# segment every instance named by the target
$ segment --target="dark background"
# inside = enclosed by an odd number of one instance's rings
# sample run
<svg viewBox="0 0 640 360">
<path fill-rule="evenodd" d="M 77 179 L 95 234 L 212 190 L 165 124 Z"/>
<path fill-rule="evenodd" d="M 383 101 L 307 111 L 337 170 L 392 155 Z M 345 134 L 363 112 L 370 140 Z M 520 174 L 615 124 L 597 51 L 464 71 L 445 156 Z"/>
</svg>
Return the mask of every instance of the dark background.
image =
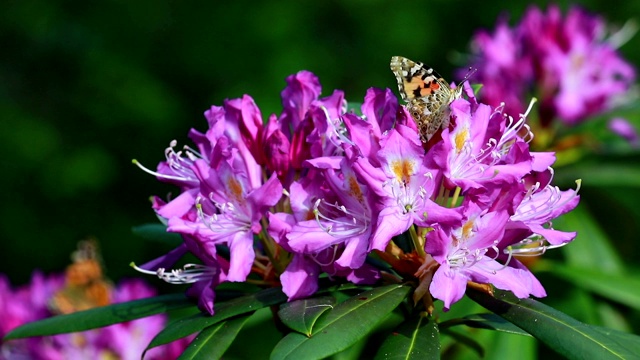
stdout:
<svg viewBox="0 0 640 360">
<path fill-rule="evenodd" d="M 143 262 L 168 250 L 168 245 L 146 241 L 130 233 L 133 225 L 157 221 L 147 199 L 152 195 L 164 196 L 174 188 L 160 183 L 130 163 L 134 157 L 152 169 L 164 157 L 163 151 L 173 138 L 185 145 L 188 128 L 206 129 L 203 113 L 210 105 L 247 94 L 253 96 L 265 117 L 280 110 L 280 95 L 286 76 L 306 68 L 319 76 L 325 95 L 342 88 L 351 102 L 361 102 L 367 87 L 396 87 L 388 65 L 391 55 L 401 55 L 428 63 L 450 80 L 454 69 L 463 64 L 473 32 L 480 28 L 493 29 L 498 16 L 509 16 L 511 24 L 520 19 L 529 2 L 432 0 L 428 1 L 175 1 L 100 1 L 4 1 L 0 7 L 0 153 L 0 273 L 6 273 L 14 284 L 27 282 L 33 269 L 62 272 L 78 240 L 93 235 L 99 240 L 109 277 L 137 276 L 128 265 L 130 261 Z M 640 2 L 581 1 L 582 6 L 619 26 L 640 13 Z M 640 64 L 640 36 L 636 36 L 620 50 L 632 64 Z M 569 3 L 562 1 L 558 3 L 565 10 Z M 536 2 L 545 8 L 547 2 Z"/>
</svg>

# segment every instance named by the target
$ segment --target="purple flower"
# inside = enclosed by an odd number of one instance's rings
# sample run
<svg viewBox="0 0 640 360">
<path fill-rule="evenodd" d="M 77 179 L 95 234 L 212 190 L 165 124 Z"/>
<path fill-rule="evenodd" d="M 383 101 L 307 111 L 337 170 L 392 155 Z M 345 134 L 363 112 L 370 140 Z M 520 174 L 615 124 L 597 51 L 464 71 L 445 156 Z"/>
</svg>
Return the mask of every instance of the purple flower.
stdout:
<svg viewBox="0 0 640 360">
<path fill-rule="evenodd" d="M 286 135 L 290 138 L 292 129 L 298 129 L 303 120 L 306 116 L 309 109 L 313 101 L 317 99 L 321 92 L 321 86 L 318 78 L 313 73 L 306 71 L 302 71 L 286 78 L 287 86 L 281 93 L 283 106 L 283 113 L 281 117 L 282 127 Z"/>
<path fill-rule="evenodd" d="M 543 287 L 528 269 L 524 268 L 508 266 L 497 261 L 495 253 L 503 249 L 497 247 L 504 234 L 509 217 L 508 213 L 503 209 L 492 211 L 483 210 L 473 203 L 469 201 L 465 208 L 463 221 L 451 228 L 438 226 L 435 230 L 428 233 L 425 251 L 432 256 L 440 265 L 436 271 L 429 289 L 433 297 L 443 300 L 445 310 L 450 308 L 451 304 L 461 299 L 465 291 L 468 280 L 480 283 L 490 283 L 500 289 L 512 291 L 516 296 L 523 298 L 533 295 L 539 297 L 547 296 Z"/>
<path fill-rule="evenodd" d="M 197 174 L 201 181 L 201 191 L 192 210 L 196 212 L 195 219 L 182 216 L 169 217 L 167 230 L 193 236 L 203 243 L 222 244 L 228 245 L 231 251 L 230 267 L 227 281 L 244 281 L 249 273 L 254 259 L 253 242 L 253 234 L 261 231 L 260 220 L 270 206 L 275 205 L 282 195 L 282 188 L 275 175 L 257 189 L 252 189 L 250 184 L 242 173 L 235 172 L 227 162 L 221 162 L 217 169 L 212 169 L 202 162 L 197 165 Z"/>
<path fill-rule="evenodd" d="M 333 160 L 329 158 L 317 158 L 311 163 L 324 175 L 313 182 L 303 184 L 310 188 L 326 188 L 325 192 L 319 196 L 313 205 L 314 219 L 300 221 L 295 224 L 287 235 L 288 244 L 294 251 L 304 253 L 314 253 L 344 243 L 344 248 L 335 261 L 337 265 L 346 268 L 357 269 L 363 265 L 369 249 L 369 241 L 372 229 L 371 223 L 376 220 L 372 205 L 374 198 L 367 188 L 361 184 L 345 158 L 341 159 L 340 164 L 326 165 Z M 302 189 L 302 194 L 292 193 L 292 202 L 300 202 L 294 197 L 299 196 L 308 197 L 307 193 L 314 190 Z"/>
<path fill-rule="evenodd" d="M 151 340 L 166 324 L 166 315 L 156 315 L 98 329 L 78 333 L 13 340 L 1 344 L 0 352 L 9 358 L 44 359 L 89 359 L 98 358 L 139 359 Z M 30 283 L 13 290 L 6 278 L 0 274 L 0 316 L 3 320 L 0 326 L 0 338 L 10 330 L 20 325 L 52 316 L 49 310 L 49 303 L 59 291 L 64 288 L 64 277 L 60 275 L 44 275 L 36 271 L 32 276 Z M 129 280 L 116 284 L 109 302 L 117 303 L 140 299 L 157 295 L 155 291 L 140 280 Z M 186 347 L 191 339 L 182 339 L 151 350 L 145 358 L 159 360 L 176 358 Z"/>
<path fill-rule="evenodd" d="M 579 202 L 578 189 L 562 191 L 554 186 L 537 183 L 526 191 L 517 205 L 515 211 L 511 216 L 508 226 L 508 235 L 516 233 L 515 237 L 519 237 L 523 249 L 511 253 L 543 252 L 550 248 L 564 245 L 575 239 L 576 233 L 556 230 L 551 227 L 551 221 L 557 217 L 574 209 Z M 507 240 L 506 245 L 513 246 L 514 240 Z M 533 242 L 539 246 L 531 246 Z M 546 242 L 552 246 L 545 246 Z M 512 235 L 504 238 L 514 237 Z"/>
<path fill-rule="evenodd" d="M 447 223 L 461 219 L 457 211 L 440 206 L 433 201 L 439 189 L 440 173 L 437 169 L 431 169 L 427 168 L 423 149 L 416 131 L 407 127 L 399 125 L 383 137 L 376 157 L 369 159 L 361 157 L 356 160 L 355 171 L 379 197 L 376 207 L 378 213 L 378 217 L 370 248 L 383 251 L 393 236 L 398 235 L 406 231 L 414 224 L 425 228 L 437 223 Z"/>
<path fill-rule="evenodd" d="M 637 148 L 640 144 L 640 138 L 638 135 L 637 129 L 628 121 L 622 118 L 614 118 L 609 121 L 608 126 L 611 131 L 620 136 L 628 142 L 632 146 Z"/>
<path fill-rule="evenodd" d="M 325 272 L 332 277 L 346 277 L 349 281 L 359 284 L 369 284 L 375 282 L 379 277 L 378 271 L 366 264 L 362 264 L 354 269 L 349 266 L 358 255 L 348 250 L 346 245 L 340 242 L 354 241 L 350 239 L 344 239 L 339 236 L 328 240 L 326 245 L 319 246 L 314 236 L 319 236 L 323 239 L 327 239 L 326 235 L 331 235 L 319 222 L 327 223 L 332 219 L 314 220 L 318 212 L 319 201 L 327 201 L 323 199 L 324 193 L 319 186 L 313 186 L 311 178 L 305 178 L 302 182 L 311 184 L 292 183 L 290 190 L 292 214 L 281 213 L 270 214 L 268 231 L 275 241 L 287 251 L 293 254 L 293 258 L 281 276 L 283 291 L 291 300 L 302 298 L 312 295 L 318 288 L 318 278 L 321 272 Z M 307 227 L 311 229 L 309 235 L 311 245 L 306 247 L 305 239 L 291 234 L 294 227 L 301 228 Z M 347 266 L 338 264 L 339 259 L 343 259 Z M 292 246 L 292 242 L 294 246 L 304 245 L 297 251 Z M 357 250 L 357 245 L 351 247 Z"/>
<path fill-rule="evenodd" d="M 546 294 L 532 273 L 512 256 L 536 254 L 571 242 L 576 235 L 551 228 L 551 220 L 577 206 L 577 190 L 562 191 L 550 185 L 555 154 L 530 152 L 529 143 L 533 136 L 525 121 L 534 101 L 515 119 L 505 113 L 505 105 L 494 107 L 478 102 L 468 84 L 464 84 L 464 97 L 451 102 L 449 126 L 433 139 L 426 154 L 413 121 L 389 89 L 368 89 L 361 107 L 362 116 L 346 111 L 344 94 L 339 90 L 321 99 L 319 79 L 307 71 L 287 77 L 282 114 L 269 116 L 265 126 L 256 103 L 248 96 L 225 101 L 222 107 L 214 106 L 205 113 L 210 127 L 204 134 L 193 130 L 191 134 L 198 150 L 171 151 L 154 175 L 180 186 L 181 194 L 167 202 L 154 198 L 154 209 L 171 231 L 183 234 L 184 243 L 167 254 L 142 266 L 141 270 L 173 283 L 192 283 L 188 294 L 198 298 L 199 309 L 214 314 L 215 288 L 223 281 L 245 281 L 250 273 L 265 285 L 280 285 L 290 301 L 311 296 L 319 289 L 318 279 L 324 272 L 330 279 L 368 285 L 382 279 L 380 270 L 369 263 L 368 257 L 373 252 L 392 267 L 398 275 L 419 281 L 417 298 L 432 299 L 426 293 L 444 301 L 446 309 L 463 296 L 467 281 L 492 284 L 522 297 Z M 180 270 L 166 270 L 188 251 L 203 263 L 189 264 Z M 505 24 L 501 29 L 500 41 L 516 46 L 518 38 L 511 36 Z M 516 57 L 495 58 L 503 65 L 515 66 Z M 397 236 L 404 234 L 409 243 L 398 246 Z"/>
<path fill-rule="evenodd" d="M 521 178 L 532 170 L 532 159 L 525 139 L 518 136 L 518 132 L 524 128 L 525 114 L 521 114 L 519 121 L 514 121 L 511 117 L 503 115 L 502 107 L 494 109 L 484 104 L 474 104 L 464 99 L 458 99 L 451 104 L 453 118 L 455 123 L 452 129 L 445 129 L 442 133 L 442 141 L 438 143 L 429 151 L 428 158 L 435 163 L 430 166 L 442 168 L 445 177 L 449 186 L 458 186 L 463 192 L 472 189 L 477 189 L 495 186 L 501 183 L 515 183 Z"/>
<path fill-rule="evenodd" d="M 483 31 L 478 32 L 473 39 L 472 48 L 475 58 L 473 65 L 478 69 L 475 79 L 484 85 L 480 93 L 483 101 L 497 107 L 502 101 L 507 104 L 506 113 L 515 116 L 524 112 L 526 105 L 522 100 L 534 95 L 540 99 L 540 124 L 545 128 L 556 118 L 568 125 L 573 125 L 589 117 L 606 111 L 618 104 L 635 80 L 635 71 L 631 65 L 620 57 L 616 50 L 615 35 L 607 39 L 604 20 L 577 7 L 572 7 L 564 17 L 557 6 L 550 6 L 546 13 L 535 7 L 530 7 L 519 24 L 510 29 L 504 20 L 500 20 L 493 34 Z M 527 93 L 532 88 L 534 93 Z"/>
</svg>

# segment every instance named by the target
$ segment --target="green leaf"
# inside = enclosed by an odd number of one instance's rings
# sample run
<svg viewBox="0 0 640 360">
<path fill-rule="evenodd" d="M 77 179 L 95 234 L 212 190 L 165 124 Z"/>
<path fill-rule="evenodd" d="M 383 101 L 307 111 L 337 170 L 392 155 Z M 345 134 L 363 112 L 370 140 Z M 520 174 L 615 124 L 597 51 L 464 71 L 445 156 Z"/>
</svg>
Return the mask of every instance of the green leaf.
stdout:
<svg viewBox="0 0 640 360">
<path fill-rule="evenodd" d="M 25 324 L 13 330 L 5 336 L 5 340 L 36 336 L 42 336 L 81 331 L 97 328 L 145 317 L 177 309 L 193 306 L 191 302 L 187 300 L 184 294 L 171 294 L 150 298 L 115 304 L 69 314 L 56 316 L 35 322 Z"/>
<path fill-rule="evenodd" d="M 279 317 L 285 325 L 294 330 L 304 334 L 310 337 L 313 326 L 322 313 L 332 308 L 336 301 L 334 297 L 328 296 L 299 300 L 289 303 L 284 303 L 278 312 Z"/>
<path fill-rule="evenodd" d="M 457 325 L 461 325 L 463 324 L 473 328 L 485 329 L 521 335 L 530 336 L 530 334 L 501 317 L 497 315 L 493 314 L 481 313 L 483 314 L 475 314 L 466 316 L 463 318 L 449 320 L 440 324 L 440 329 L 445 329 Z"/>
<path fill-rule="evenodd" d="M 576 179 L 584 179 L 583 185 L 593 187 L 614 187 L 618 186 L 637 187 L 640 185 L 640 170 L 635 163 L 626 163 L 622 162 L 616 163 L 610 160 L 608 162 L 596 163 L 581 165 L 570 166 L 564 167 L 562 172 L 557 172 L 554 177 L 555 183 L 569 183 Z"/>
<path fill-rule="evenodd" d="M 640 310 L 640 276 L 633 274 L 611 274 L 604 272 L 599 268 L 591 267 L 587 268 L 566 266 L 559 263 L 549 261 L 545 266 L 553 275 L 563 278 L 573 283 L 582 288 L 593 292 L 601 296 L 626 305 L 635 309 Z"/>
<path fill-rule="evenodd" d="M 625 221 L 632 221 L 636 224 L 640 218 L 640 209 L 637 201 L 640 197 L 640 188 L 631 189 L 629 188 L 606 188 L 602 189 L 598 189 L 599 201 L 600 197 L 604 197 L 615 209 L 605 207 L 606 214 L 611 214 L 610 210 L 614 210 L 617 214 L 621 213 L 620 220 Z M 611 219 L 606 219 L 609 224 Z"/>
<path fill-rule="evenodd" d="M 279 327 L 276 321 L 274 321 L 274 315 L 271 308 L 267 307 L 258 310 L 252 315 L 243 327 L 233 343 L 224 354 L 224 358 L 231 359 L 262 359 L 266 358 L 270 350 L 283 338 L 282 327 Z"/>
<path fill-rule="evenodd" d="M 633 330 L 630 323 L 634 319 L 630 319 L 625 313 L 627 313 L 626 309 L 621 308 L 616 306 L 608 302 L 600 301 L 595 306 L 596 312 L 599 316 L 602 322 L 604 327 L 614 329 L 619 331 L 628 332 L 632 332 Z"/>
<path fill-rule="evenodd" d="M 375 359 L 408 359 L 440 359 L 440 344 L 439 331 L 437 323 L 425 313 L 421 312 L 418 316 L 413 317 L 399 326 L 393 333 L 386 338 L 376 355 Z"/>
<path fill-rule="evenodd" d="M 287 297 L 282 292 L 280 288 L 269 288 L 253 294 L 240 297 L 227 301 L 215 304 L 215 312 L 214 317 L 200 313 L 172 322 L 153 338 L 145 351 L 200 331 L 208 327 L 234 316 L 253 311 L 269 306 L 276 305 L 287 300 Z"/>
<path fill-rule="evenodd" d="M 454 320 L 455 321 L 468 315 L 483 312 L 486 310 L 481 306 L 467 297 L 466 296 L 456 302 L 456 306 L 451 307 L 447 312 L 443 311 L 442 307 L 438 307 L 434 310 L 434 314 L 437 318 L 439 323 L 439 328 L 442 332 L 442 330 L 447 326 L 443 327 L 444 323 L 450 320 Z"/>
<path fill-rule="evenodd" d="M 570 359 L 622 359 L 633 358 L 640 353 L 640 337 L 617 331 L 588 325 L 580 322 L 559 311 L 532 299 L 519 299 L 510 293 L 497 290 L 494 298 L 488 294 L 468 289 L 467 295 L 483 306 L 528 332 L 560 354 Z"/>
<path fill-rule="evenodd" d="M 456 332 L 449 329 L 442 329 L 441 333 L 450 337 L 454 339 L 456 346 L 463 345 L 477 354 L 479 358 L 484 358 L 485 352 L 483 347 L 477 340 L 477 335 L 473 336 Z"/>
<path fill-rule="evenodd" d="M 189 345 L 178 359 L 183 360 L 210 359 L 219 359 L 235 339 L 237 335 L 244 325 L 251 316 L 246 316 L 222 322 L 206 328 L 199 333 Z"/>
<path fill-rule="evenodd" d="M 369 359 L 374 359 L 378 349 L 389 334 L 407 319 L 407 311 L 404 305 L 397 307 L 387 316 L 368 334 L 364 337 L 348 347 L 346 349 L 332 355 L 325 359 L 332 360 L 346 360 Z"/>
<path fill-rule="evenodd" d="M 151 223 L 149 224 L 145 224 L 133 227 L 132 230 L 133 233 L 147 240 L 156 241 L 168 244 L 172 246 L 176 246 L 182 243 L 182 238 L 180 234 L 167 232 L 167 228 L 164 224 Z"/>
<path fill-rule="evenodd" d="M 361 110 L 363 103 L 355 102 L 347 102 L 347 112 L 351 112 L 359 116 L 361 116 L 362 115 Z"/>
<path fill-rule="evenodd" d="M 575 241 L 562 248 L 564 254 L 569 264 L 586 268 L 591 267 L 597 263 L 600 270 L 609 273 L 622 273 L 624 268 L 623 262 L 616 252 L 607 236 L 585 206 L 580 205 L 572 211 L 553 221 L 555 229 L 562 229 L 566 231 L 577 231 L 578 235 Z"/>
<path fill-rule="evenodd" d="M 489 342 L 483 342 L 488 345 L 486 347 L 485 359 L 509 359 L 514 358 L 513 354 L 517 354 L 517 360 L 532 360 L 539 359 L 537 353 L 538 341 L 532 337 L 518 336 L 503 332 L 492 332 Z"/>
<path fill-rule="evenodd" d="M 481 90 L 483 86 L 482 84 L 475 84 L 471 85 L 474 95 L 478 95 L 478 94 Z"/>
<path fill-rule="evenodd" d="M 298 333 L 291 333 L 276 345 L 271 354 L 271 359 L 322 359 L 345 349 L 364 337 L 371 331 L 404 300 L 410 288 L 402 285 L 388 285 L 364 292 L 349 299 L 323 314 L 316 323 L 310 339 Z"/>
</svg>

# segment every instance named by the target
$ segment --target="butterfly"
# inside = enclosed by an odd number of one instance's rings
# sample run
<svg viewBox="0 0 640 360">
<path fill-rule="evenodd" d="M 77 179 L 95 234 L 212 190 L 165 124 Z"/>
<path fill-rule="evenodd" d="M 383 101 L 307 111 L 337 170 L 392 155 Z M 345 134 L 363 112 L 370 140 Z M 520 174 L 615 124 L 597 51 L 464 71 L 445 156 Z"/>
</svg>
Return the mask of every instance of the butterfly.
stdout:
<svg viewBox="0 0 640 360">
<path fill-rule="evenodd" d="M 110 302 L 112 287 L 111 283 L 104 277 L 96 240 L 91 239 L 78 242 L 78 249 L 72 253 L 72 257 L 73 263 L 66 268 L 65 275 L 65 287 L 54 294 L 49 302 L 49 306 L 52 311 L 57 314 L 67 314 L 100 306 L 108 305 Z"/>
<path fill-rule="evenodd" d="M 426 143 L 440 128 L 448 126 L 449 116 L 449 104 L 462 95 L 462 85 L 452 88 L 436 71 L 420 62 L 416 62 L 400 56 L 393 56 L 390 62 L 390 68 L 396 77 L 400 94 L 403 100 L 407 102 L 407 109 L 416 123 L 422 143 Z"/>
</svg>

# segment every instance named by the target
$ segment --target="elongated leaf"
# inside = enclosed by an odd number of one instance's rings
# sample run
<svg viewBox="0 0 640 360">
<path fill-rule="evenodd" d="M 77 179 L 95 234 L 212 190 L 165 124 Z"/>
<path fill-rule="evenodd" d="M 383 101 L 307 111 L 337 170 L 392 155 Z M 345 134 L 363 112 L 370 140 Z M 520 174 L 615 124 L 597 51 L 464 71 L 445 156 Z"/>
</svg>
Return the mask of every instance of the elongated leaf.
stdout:
<svg viewBox="0 0 640 360">
<path fill-rule="evenodd" d="M 457 325 L 466 325 L 470 327 L 484 329 L 492 330 L 520 335 L 531 336 L 530 334 L 510 322 L 499 316 L 494 314 L 482 313 L 484 314 L 475 314 L 466 316 L 463 318 L 449 320 L 440 324 L 440 329 L 445 329 Z"/>
<path fill-rule="evenodd" d="M 624 332 L 633 332 L 632 324 L 629 322 L 634 321 L 635 323 L 634 319 L 630 318 L 624 313 L 628 312 L 626 311 L 607 302 L 599 301 L 595 307 L 599 316 L 602 320 L 602 327 L 609 328 Z"/>
<path fill-rule="evenodd" d="M 608 274 L 597 268 L 592 267 L 588 268 L 574 267 L 565 266 L 560 263 L 550 263 L 546 266 L 549 267 L 552 274 L 563 278 L 577 285 L 582 288 L 593 292 L 599 295 L 626 305 L 633 308 L 640 310 L 640 276 L 633 274 L 628 275 L 620 274 Z"/>
<path fill-rule="evenodd" d="M 189 345 L 178 359 L 180 360 L 219 359 L 235 339 L 237 335 L 244 325 L 251 316 L 242 317 L 222 322 L 204 329 L 199 333 Z"/>
<path fill-rule="evenodd" d="M 375 327 L 369 334 L 343 350 L 330 356 L 328 359 L 333 360 L 345 360 L 368 359 L 373 359 L 375 356 L 379 347 L 390 333 L 400 326 L 407 318 L 407 313 L 404 305 L 397 307 L 379 323 Z"/>
<path fill-rule="evenodd" d="M 304 334 L 310 337 L 313 326 L 322 313 L 332 308 L 336 301 L 334 297 L 328 296 L 323 297 L 299 300 L 289 303 L 283 304 L 278 312 L 279 317 L 285 325 L 294 330 Z"/>
<path fill-rule="evenodd" d="M 596 220 L 584 206 L 579 206 L 572 211 L 562 216 L 554 221 L 554 228 L 570 231 L 577 231 L 578 235 L 577 239 L 567 246 L 560 249 L 563 251 L 568 263 L 572 265 L 587 268 L 597 264 L 602 271 L 609 273 L 622 273 L 624 268 L 624 264 L 616 252 L 611 242 Z"/>
<path fill-rule="evenodd" d="M 283 335 L 279 330 L 273 314 L 272 309 L 267 307 L 257 310 L 249 319 L 237 336 L 237 338 L 225 353 L 224 358 L 241 360 L 242 359 L 263 359 L 267 358 L 269 351 L 282 339 Z"/>
<path fill-rule="evenodd" d="M 383 343 L 376 355 L 375 359 L 385 360 L 392 359 L 421 359 L 440 359 L 440 342 L 439 331 L 437 323 L 425 313 L 421 314 L 410 319 L 399 326 Z"/>
<path fill-rule="evenodd" d="M 42 336 L 81 331 L 107 326 L 113 324 L 145 317 L 166 312 L 171 310 L 193 306 L 193 304 L 187 300 L 184 294 L 171 294 L 150 298 L 121 303 L 95 308 L 66 315 L 62 315 L 56 316 L 35 322 L 25 324 L 13 330 L 5 336 L 5 340 L 36 336 Z"/>
<path fill-rule="evenodd" d="M 570 359 L 622 359 L 633 358 L 640 353 L 640 337 L 617 331 L 588 325 L 580 322 L 559 311 L 532 299 L 518 299 L 509 292 L 497 291 L 495 297 L 469 289 L 468 294 L 473 300 L 526 331 L 562 355 Z"/>
<path fill-rule="evenodd" d="M 621 163 L 616 163 L 609 160 L 607 163 L 597 163 L 567 167 L 556 173 L 554 179 L 561 183 L 570 183 L 576 179 L 585 179 L 590 187 L 597 186 L 606 187 L 615 186 L 638 187 L 640 184 L 640 171 L 635 162 Z"/>
<path fill-rule="evenodd" d="M 409 287 L 400 285 L 388 285 L 364 292 L 349 299 L 323 314 L 316 323 L 310 339 L 298 333 L 292 333 L 286 336 L 273 350 L 271 354 L 271 359 L 319 359 L 329 356 L 347 348 L 365 336 L 396 307 L 403 301 L 409 291 Z"/>
<path fill-rule="evenodd" d="M 636 205 L 638 205 L 637 201 L 640 197 L 640 188 L 605 188 L 598 191 L 598 195 L 606 198 L 616 206 L 618 212 L 626 212 L 628 216 L 632 216 L 634 220 L 630 220 L 637 222 L 640 218 L 640 208 Z"/>
<path fill-rule="evenodd" d="M 297 349 L 303 346 L 309 338 L 306 336 L 297 332 L 292 332 L 285 336 L 274 348 L 270 356 L 270 360 L 289 359 L 293 359 L 293 357 L 288 356 L 292 353 Z M 316 359 L 313 357 L 309 359 Z"/>
<path fill-rule="evenodd" d="M 455 341 L 454 346 L 463 345 L 467 347 L 467 348 L 476 353 L 479 358 L 484 358 L 485 351 L 482 345 L 476 340 L 477 336 L 472 337 L 468 334 L 463 334 L 453 331 L 450 329 L 442 329 L 441 334 L 446 335 L 456 340 Z"/>
<path fill-rule="evenodd" d="M 176 246 L 182 243 L 182 239 L 180 235 L 176 233 L 167 232 L 167 227 L 162 224 L 151 223 L 149 224 L 145 224 L 133 227 L 132 230 L 133 233 L 147 240 L 155 241 L 164 243 L 168 244 L 172 246 Z"/>
<path fill-rule="evenodd" d="M 280 304 L 288 299 L 279 288 L 269 288 L 253 294 L 236 298 L 228 301 L 215 304 L 215 315 L 211 316 L 199 314 L 178 320 L 170 324 L 157 334 L 148 346 L 146 350 L 159 346 L 200 331 L 208 327 L 234 316 L 245 313 L 254 311 L 265 307 Z"/>
<path fill-rule="evenodd" d="M 489 342 L 482 342 L 485 344 L 489 344 L 486 348 L 485 359 L 509 359 L 516 358 L 519 360 L 532 360 L 539 359 L 537 353 L 538 341 L 532 337 L 518 336 L 504 332 L 491 332 L 491 337 Z M 517 357 L 513 355 L 517 353 Z"/>
</svg>

